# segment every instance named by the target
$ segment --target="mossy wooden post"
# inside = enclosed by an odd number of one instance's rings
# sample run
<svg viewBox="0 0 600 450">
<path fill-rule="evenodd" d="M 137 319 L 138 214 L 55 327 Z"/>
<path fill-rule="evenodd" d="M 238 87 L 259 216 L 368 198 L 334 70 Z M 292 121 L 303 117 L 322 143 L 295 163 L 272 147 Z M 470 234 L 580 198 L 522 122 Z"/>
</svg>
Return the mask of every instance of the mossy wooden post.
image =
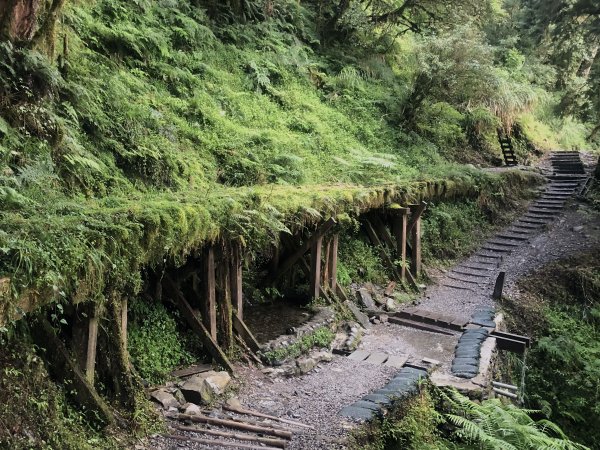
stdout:
<svg viewBox="0 0 600 450">
<path fill-rule="evenodd" d="M 406 282 L 407 273 L 406 275 L 407 239 L 407 234 L 408 218 L 409 208 L 398 208 L 393 210 L 392 219 L 392 229 L 396 245 L 396 251 L 401 263 L 400 273 L 401 281 Z"/>
<path fill-rule="evenodd" d="M 330 255 L 331 239 L 327 239 L 325 244 L 323 253 L 324 257 L 322 273 L 321 279 L 321 283 L 323 288 L 328 288 L 330 283 L 329 284 L 329 279 Z"/>
<path fill-rule="evenodd" d="M 127 343 L 128 345 L 127 336 L 128 310 L 128 299 L 124 297 L 121 301 L 121 309 L 120 313 L 121 323 L 121 331 L 122 345 L 124 349 L 127 349 Z"/>
<path fill-rule="evenodd" d="M 329 286 L 334 294 L 337 289 L 337 269 L 338 257 L 339 235 L 335 233 L 332 238 L 330 247 L 329 248 L 328 268 L 329 282 Z"/>
<path fill-rule="evenodd" d="M 421 252 L 421 216 L 425 209 L 426 209 L 427 203 L 422 201 L 419 205 L 411 205 L 411 216 L 408 229 L 411 235 L 412 246 L 411 265 L 412 272 L 415 277 L 419 277 L 422 269 Z"/>
<path fill-rule="evenodd" d="M 225 243 L 221 243 L 218 247 L 218 262 L 216 270 L 217 283 L 216 283 L 218 322 L 218 341 L 226 353 L 232 349 L 234 341 L 232 320 L 233 310 L 231 298 L 231 279 L 230 274 L 231 262 L 231 247 Z"/>
<path fill-rule="evenodd" d="M 242 253 L 241 244 L 237 242 L 232 243 L 231 260 L 231 294 L 232 302 L 236 310 L 236 314 L 239 319 L 243 321 L 243 307 L 242 284 Z"/>
<path fill-rule="evenodd" d="M 212 339 L 216 341 L 217 339 L 217 325 L 216 300 L 215 260 L 214 249 L 212 245 L 209 245 L 204 251 L 203 263 L 204 289 L 204 299 L 202 313 L 202 317 L 204 325 L 208 329 Z"/>
<path fill-rule="evenodd" d="M 310 280 L 310 293 L 311 299 L 315 299 L 319 298 L 321 290 L 321 264 L 322 244 L 323 238 L 322 234 L 318 234 L 317 238 L 313 242 L 311 247 L 311 251 Z"/>
<path fill-rule="evenodd" d="M 88 302 L 87 304 L 79 305 L 77 311 L 73 316 L 72 332 L 73 338 L 72 350 L 79 366 L 90 384 L 94 384 L 98 336 L 98 330 L 99 308 L 95 303 Z"/>
</svg>

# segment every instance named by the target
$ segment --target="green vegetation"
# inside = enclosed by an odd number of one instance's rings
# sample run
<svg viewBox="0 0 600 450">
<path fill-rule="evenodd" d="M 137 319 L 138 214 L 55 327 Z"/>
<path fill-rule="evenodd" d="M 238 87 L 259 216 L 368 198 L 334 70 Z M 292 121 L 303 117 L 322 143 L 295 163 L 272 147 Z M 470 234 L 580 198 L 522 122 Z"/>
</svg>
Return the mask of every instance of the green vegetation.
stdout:
<svg viewBox="0 0 600 450">
<path fill-rule="evenodd" d="M 558 426 L 547 420 L 535 420 L 530 416 L 536 412 L 521 409 L 511 404 L 506 404 L 498 399 L 487 400 L 480 403 L 471 400 L 454 390 L 446 390 L 423 385 L 415 396 L 400 402 L 398 406 L 386 417 L 369 425 L 354 435 L 355 448 L 374 450 L 394 449 L 435 450 L 474 449 L 504 450 L 529 449 L 549 449 L 553 448 L 568 450 L 586 449 L 586 447 L 569 440 Z"/>
<path fill-rule="evenodd" d="M 574 438 L 583 443 L 595 448 L 599 439 L 600 419 L 600 395 L 598 391 L 600 380 L 599 356 L 600 352 L 600 258 L 596 251 L 579 257 L 554 263 L 533 274 L 521 283 L 522 294 L 519 300 L 507 301 L 505 306 L 509 313 L 512 328 L 517 331 L 525 331 L 532 336 L 534 344 L 527 357 L 526 385 L 526 401 L 531 407 L 541 409 L 545 415 L 558 424 Z"/>
<path fill-rule="evenodd" d="M 27 330 L 20 328 L 11 332 L 0 333 L 0 448 L 52 450 L 58 448 L 73 450 L 111 449 L 122 445 L 116 439 L 107 437 L 90 426 L 83 412 L 74 408 L 68 400 L 71 388 L 67 385 L 59 385 L 52 383 L 44 363 L 44 355 L 39 353 L 29 338 Z"/>
<path fill-rule="evenodd" d="M 262 355 L 264 359 L 271 362 L 278 361 L 283 361 L 290 358 L 296 358 L 309 351 L 314 348 L 328 348 L 335 337 L 334 331 L 326 327 L 319 327 L 313 331 L 304 335 L 297 341 L 291 345 L 266 352 Z"/>
<path fill-rule="evenodd" d="M 151 384 L 158 384 L 164 382 L 170 372 L 180 366 L 186 364 L 190 365 L 198 360 L 198 345 L 196 345 L 195 352 L 190 351 L 194 344 L 190 335 L 178 330 L 177 314 L 169 312 L 161 303 L 144 301 L 139 298 L 130 304 L 129 315 L 134 319 L 129 322 L 128 348 L 132 362 L 142 378 Z"/>
</svg>

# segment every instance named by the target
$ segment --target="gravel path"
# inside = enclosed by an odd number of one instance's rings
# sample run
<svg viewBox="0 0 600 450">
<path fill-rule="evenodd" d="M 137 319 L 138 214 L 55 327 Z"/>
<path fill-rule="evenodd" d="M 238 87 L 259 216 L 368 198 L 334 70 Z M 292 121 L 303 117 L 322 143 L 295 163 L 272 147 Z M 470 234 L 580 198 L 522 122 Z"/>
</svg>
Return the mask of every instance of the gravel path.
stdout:
<svg viewBox="0 0 600 450">
<path fill-rule="evenodd" d="M 356 425 L 339 416 L 340 409 L 356 401 L 366 394 L 383 386 L 398 370 L 388 366 L 356 362 L 344 356 L 335 356 L 332 362 L 319 365 L 313 372 L 300 377 L 271 379 L 256 368 L 240 367 L 238 400 L 246 407 L 276 416 L 288 418 L 315 426 L 315 431 L 297 430 L 288 449 L 344 449 L 347 436 Z M 453 269 L 434 278 L 435 284 L 428 287 L 420 302 L 422 309 L 468 318 L 478 306 L 493 306 L 490 294 L 499 271 L 507 271 L 505 294 L 513 295 L 517 279 L 549 262 L 582 252 L 593 242 L 600 243 L 600 218 L 584 205 L 572 199 L 568 201 L 552 223 L 533 232 L 527 241 L 513 241 L 519 244 L 511 253 L 503 254 L 502 260 L 484 257 L 495 252 L 480 251 L 458 264 Z M 379 350 L 392 354 L 410 354 L 417 358 L 428 357 L 441 361 L 441 371 L 448 372 L 458 335 L 446 336 L 385 323 L 373 326 L 363 337 L 360 349 L 372 351 Z M 198 444 L 170 441 L 158 437 L 151 440 L 149 448 L 168 449 L 190 449 L 211 448 Z M 489 266 L 488 272 L 467 267 Z M 509 233 L 516 229 L 512 225 L 502 231 Z M 476 283 L 457 281 L 457 278 L 476 281 Z M 471 277 L 468 273 L 481 274 L 485 276 Z M 485 265 L 488 260 L 495 264 Z M 543 169 L 548 163 L 542 162 Z"/>
</svg>

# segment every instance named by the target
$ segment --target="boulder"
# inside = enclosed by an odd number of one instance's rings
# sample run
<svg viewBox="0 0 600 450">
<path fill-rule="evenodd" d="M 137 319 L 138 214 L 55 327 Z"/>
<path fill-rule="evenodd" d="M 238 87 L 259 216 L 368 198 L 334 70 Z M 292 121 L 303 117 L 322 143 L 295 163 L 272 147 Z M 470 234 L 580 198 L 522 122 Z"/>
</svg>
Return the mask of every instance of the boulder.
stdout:
<svg viewBox="0 0 600 450">
<path fill-rule="evenodd" d="M 163 408 L 167 410 L 172 407 L 178 407 L 179 403 L 175 396 L 169 393 L 166 389 L 162 388 L 151 392 L 150 396 L 153 400 L 159 403 Z"/>
<path fill-rule="evenodd" d="M 181 408 L 182 412 L 187 415 L 198 415 L 202 413 L 202 412 L 199 406 L 195 404 L 191 403 L 185 403 Z"/>
<path fill-rule="evenodd" d="M 392 312 L 396 310 L 397 308 L 397 306 L 395 300 L 391 298 L 387 298 L 386 303 L 386 309 L 387 311 Z"/>
<path fill-rule="evenodd" d="M 222 394 L 231 380 L 230 375 L 224 371 L 221 372 L 210 371 L 195 375 L 190 378 L 182 385 L 180 389 L 186 401 L 198 404 L 203 403 L 209 403 L 213 401 L 216 396 Z"/>
<path fill-rule="evenodd" d="M 363 288 L 362 288 L 357 291 L 357 298 L 359 302 L 359 304 L 363 306 L 364 308 L 369 309 L 371 310 L 376 308 L 375 303 L 371 295 L 367 289 Z"/>
<path fill-rule="evenodd" d="M 378 316 L 381 323 L 387 323 L 389 319 L 389 316 L 386 314 L 382 314 Z"/>
<path fill-rule="evenodd" d="M 331 352 L 327 351 L 321 351 L 311 355 L 313 359 L 314 359 L 318 362 L 331 362 L 333 359 L 333 355 Z"/>
<path fill-rule="evenodd" d="M 312 358 L 307 357 L 303 358 L 299 358 L 296 362 L 300 374 L 305 374 L 309 372 L 315 368 L 317 364 L 317 361 Z"/>
<path fill-rule="evenodd" d="M 359 308 L 353 302 L 347 301 L 344 304 L 348 307 L 355 317 L 360 324 L 366 329 L 370 327 L 371 325 L 368 316 L 359 310 Z"/>
</svg>

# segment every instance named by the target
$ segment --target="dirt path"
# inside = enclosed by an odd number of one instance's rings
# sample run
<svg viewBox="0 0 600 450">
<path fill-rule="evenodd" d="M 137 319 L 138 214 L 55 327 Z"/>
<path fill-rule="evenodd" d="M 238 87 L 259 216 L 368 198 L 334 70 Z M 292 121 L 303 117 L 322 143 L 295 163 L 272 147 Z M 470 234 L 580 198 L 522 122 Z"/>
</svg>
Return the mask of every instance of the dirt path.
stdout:
<svg viewBox="0 0 600 450">
<path fill-rule="evenodd" d="M 528 240 L 501 238 L 496 236 L 519 236 L 518 231 L 525 232 L 529 228 L 518 228 L 519 224 L 527 226 L 527 222 L 518 220 L 489 240 L 480 250 L 445 273 L 439 273 L 420 299 L 420 307 L 427 310 L 441 312 L 468 319 L 477 307 L 494 305 L 490 295 L 497 275 L 501 270 L 507 273 L 506 294 L 514 293 L 516 279 L 552 261 L 579 253 L 594 243 L 600 243 L 600 218 L 584 204 L 571 197 L 561 210 L 556 210 L 552 221 L 523 235 Z M 255 368 L 242 368 L 240 372 L 241 385 L 238 396 L 243 406 L 276 416 L 288 418 L 315 426 L 315 431 L 297 430 L 291 442 L 289 449 L 346 449 L 344 442 L 356 424 L 338 415 L 340 410 L 385 384 L 399 369 L 387 366 L 354 361 L 344 356 L 335 356 L 332 362 L 319 365 L 315 370 L 304 376 L 289 378 L 270 378 Z M 374 326 L 365 333 L 359 348 L 370 352 L 383 351 L 392 355 L 406 354 L 418 359 L 426 357 L 441 361 L 439 371 L 448 373 L 458 335 L 447 336 L 383 322 Z M 197 444 L 166 441 L 161 438 L 153 440 L 154 448 L 210 448 Z M 510 253 L 501 252 L 502 259 L 485 256 L 499 254 L 484 247 L 512 249 Z M 482 267 L 489 267 L 488 271 L 478 270 Z M 512 242 L 519 245 L 509 247 Z M 502 248 L 502 241 L 508 246 Z M 549 192 L 557 191 L 550 187 Z"/>
</svg>

